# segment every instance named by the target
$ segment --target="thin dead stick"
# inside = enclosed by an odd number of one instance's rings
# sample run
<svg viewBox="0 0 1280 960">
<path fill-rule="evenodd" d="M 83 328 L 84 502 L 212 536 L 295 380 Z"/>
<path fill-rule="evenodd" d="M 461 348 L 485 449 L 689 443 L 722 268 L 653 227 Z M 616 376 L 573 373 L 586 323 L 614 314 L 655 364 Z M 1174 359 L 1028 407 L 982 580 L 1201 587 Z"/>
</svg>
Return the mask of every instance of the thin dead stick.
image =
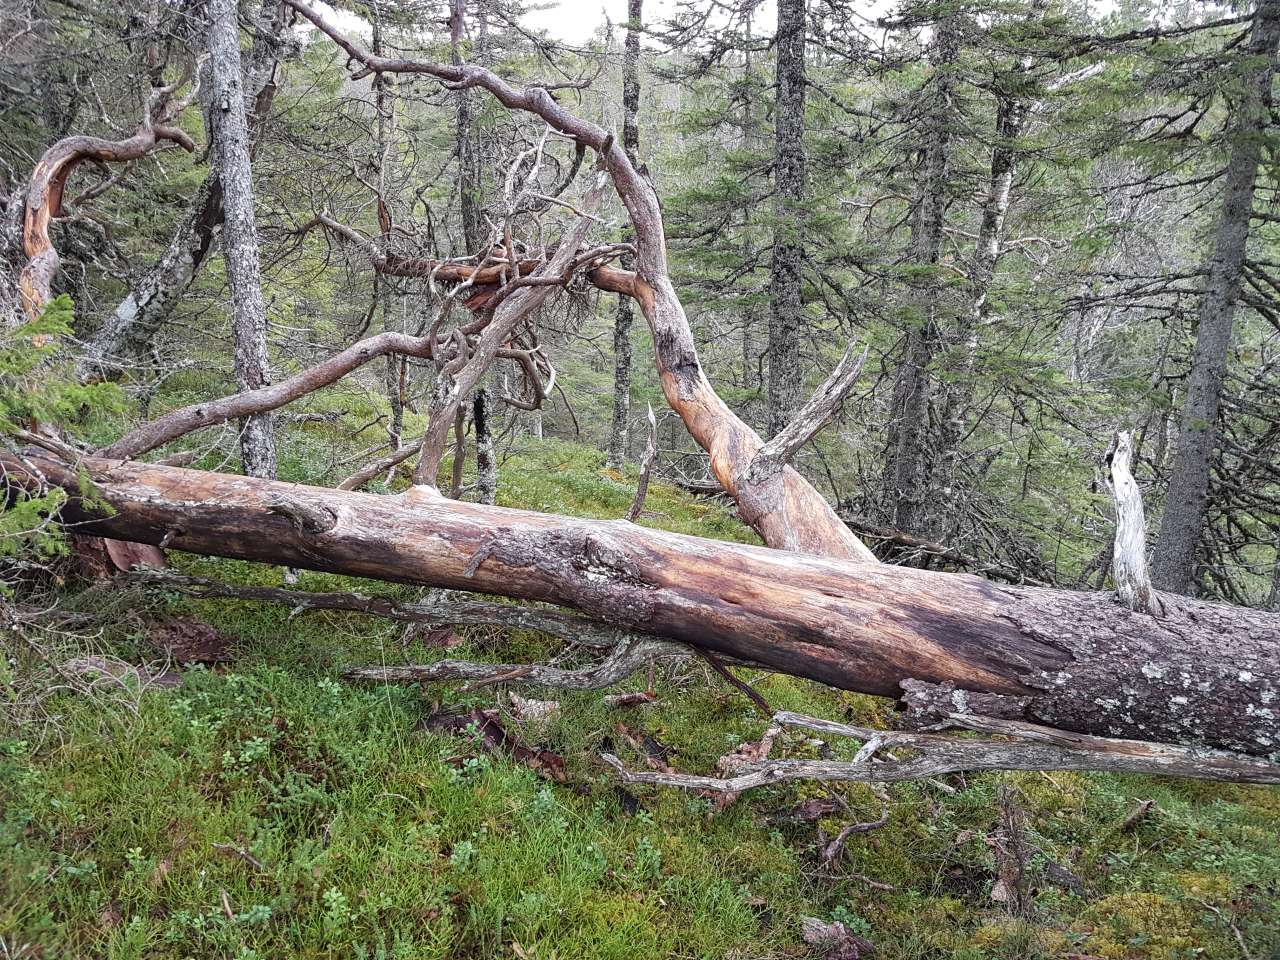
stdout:
<svg viewBox="0 0 1280 960">
<path fill-rule="evenodd" d="M 610 649 L 633 634 L 597 623 L 570 611 L 471 599 L 469 595 L 436 590 L 430 598 L 417 601 L 401 601 L 390 597 L 341 592 L 316 592 L 234 584 L 152 568 L 138 568 L 125 575 L 129 581 L 158 588 L 175 590 L 197 598 L 229 598 L 278 603 L 292 607 L 291 616 L 322 610 L 343 611 L 371 615 L 399 621 L 433 625 L 488 626 L 535 631 L 591 648 Z"/>
<path fill-rule="evenodd" d="M 603 661 L 581 670 L 568 670 L 544 664 L 489 664 L 455 660 L 443 660 L 432 664 L 397 666 L 372 666 L 349 669 L 343 673 L 347 679 L 400 683 L 458 680 L 477 681 L 473 686 L 504 682 L 519 682 L 561 690 L 595 690 L 614 685 L 647 666 L 654 657 L 687 655 L 688 649 L 681 645 L 661 641 L 630 638 L 621 642 Z"/>
<path fill-rule="evenodd" d="M 732 673 L 713 653 L 697 648 L 693 648 L 698 655 L 703 659 L 722 677 L 732 686 L 741 692 L 766 716 L 774 716 L 774 711 L 764 698 L 748 684 Z"/>
</svg>

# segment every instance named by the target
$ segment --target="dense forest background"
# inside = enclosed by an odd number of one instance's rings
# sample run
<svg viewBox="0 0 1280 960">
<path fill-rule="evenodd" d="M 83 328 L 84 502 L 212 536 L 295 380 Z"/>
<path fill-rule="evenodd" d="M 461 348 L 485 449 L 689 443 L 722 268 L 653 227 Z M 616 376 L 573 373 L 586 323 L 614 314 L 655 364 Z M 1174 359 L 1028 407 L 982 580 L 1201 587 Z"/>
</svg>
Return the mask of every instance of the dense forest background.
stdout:
<svg viewBox="0 0 1280 960">
<path fill-rule="evenodd" d="M 360 0 L 315 8 L 374 56 L 482 65 L 517 84 L 541 84 L 561 105 L 611 131 L 660 198 L 672 273 L 709 380 L 735 413 L 765 438 L 781 432 L 842 359 L 865 358 L 833 418 L 791 461 L 882 560 L 1036 586 L 1110 588 L 1116 524 L 1108 464 L 1117 430 L 1129 434 L 1158 588 L 1280 612 L 1280 141 L 1272 91 L 1280 33 L 1280 2 L 941 0 L 875 8 L 827 0 L 687 0 L 654 12 L 639 0 L 581 45 L 529 27 L 519 1 Z M 635 768 L 702 767 L 763 729 L 753 703 L 702 660 L 666 657 L 624 685 L 629 705 L 583 691 L 537 702 L 482 683 L 450 688 L 463 723 L 441 720 L 440 689 L 338 684 L 343 667 L 459 656 L 500 663 L 576 657 L 518 628 L 420 628 L 337 611 L 306 616 L 223 597 L 98 582 L 51 518 L 61 491 L 9 501 L 0 519 L 7 712 L 0 730 L 0 957 L 50 956 L 683 956 L 1261 958 L 1280 948 L 1280 813 L 1274 789 L 1104 774 L 962 774 L 902 785 L 778 786 L 739 802 L 617 786 L 592 758 L 617 751 Z M 288 3 L 0 1 L 0 432 L 14 457 L 30 443 L 101 451 L 167 411 L 285 379 L 378 332 L 419 336 L 494 309 L 453 267 L 548 256 L 587 211 L 595 266 L 634 269 L 632 223 L 616 195 L 592 195 L 594 152 L 487 95 L 411 72 L 368 73 Z M 729 541 L 762 542 L 721 494 L 707 455 L 662 392 L 650 328 L 632 302 L 585 269 L 556 287 L 465 397 L 430 480 L 452 498 L 585 517 L 623 517 L 653 434 L 658 452 L 639 524 Z M 449 382 L 446 360 L 389 353 L 281 410 L 189 433 L 145 458 L 326 487 L 405 491 Z M 24 223 L 33 175 L 69 137 L 120 141 L 161 132 L 154 147 L 120 163 L 83 162 L 69 180 L 48 231 L 57 255 L 48 304 L 24 317 Z M 743 673 L 772 707 L 888 725 L 886 703 L 780 675 Z M 176 572 L 267 586 L 366 591 L 354 579 L 174 553 Z M 830 745 L 787 733 L 791 756 L 830 756 Z"/>
<path fill-rule="evenodd" d="M 1155 532 L 1173 479 L 1207 460 L 1203 529 L 1163 529 L 1154 563 L 1192 539 L 1195 564 L 1179 587 L 1255 606 L 1277 603 L 1276 383 L 1277 352 L 1271 122 L 1241 131 L 1259 64 L 1249 11 L 1219 5 L 1122 3 L 1100 16 L 1090 4 L 911 4 L 873 23 L 844 5 L 815 3 L 792 12 L 805 41 L 789 53 L 795 92 L 782 98 L 773 24 L 754 6 L 684 9 L 668 22 L 646 22 L 638 48 L 637 153 L 663 200 L 675 270 L 710 377 L 735 410 L 764 433 L 780 427 L 852 341 L 869 349 L 863 377 L 835 424 L 799 456 L 798 466 L 889 555 L 908 562 L 955 562 L 1043 582 L 1102 585 L 1107 575 L 1111 524 L 1098 470 L 1113 429 L 1134 430 L 1136 470 Z M 266 102 L 252 116 L 254 192 L 273 380 L 373 330 L 417 330 L 442 295 L 438 283 L 374 271 L 370 252 L 442 258 L 474 256 L 517 193 L 547 190 L 572 164 L 573 146 L 552 136 L 534 184 L 522 184 L 543 128 L 474 92 L 459 96 L 419 78 L 350 81 L 331 43 L 281 17 L 244 34 L 246 71 Z M 200 109 L 177 120 L 199 145 L 194 157 L 172 149 L 112 171 L 79 173 L 56 229 L 82 353 L 79 370 L 119 381 L 125 402 L 97 433 L 119 432 L 138 409 L 224 392 L 233 381 L 226 282 L 209 201 L 211 162 Z M 99 6 L 90 14 L 17 5 L 5 63 L 5 190 L 19 192 L 45 147 L 70 133 L 118 136 L 136 124 L 151 82 L 174 78 L 202 40 L 196 16 L 180 6 Z M 537 412 L 490 399 L 499 459 L 529 434 L 573 438 L 610 451 L 614 465 L 644 450 L 644 404 L 663 410 L 645 330 L 609 297 L 581 284 L 541 310 L 538 343 L 558 372 L 554 392 Z M 624 24 L 579 50 L 522 31 L 519 8 L 483 3 L 468 11 L 460 54 L 514 79 L 562 83 L 555 95 L 589 118 L 623 131 Z M 346 414 L 360 449 L 344 453 L 289 413 L 277 426 L 285 478 L 333 482 L 385 445 L 406 442 L 431 381 L 430 365 L 401 360 L 309 401 Z M 1224 282 L 1238 285 L 1209 444 L 1179 443 L 1179 425 L 1205 415 L 1187 404 L 1201 305 Z M 381 49 L 449 58 L 448 21 L 424 4 L 386 3 L 351 13 L 349 23 Z M 1248 255 L 1233 279 L 1211 274 L 1232 164 L 1242 138 L 1256 138 L 1260 161 L 1251 211 L 1228 211 L 1248 228 Z M 698 448 L 670 413 L 659 425 L 663 470 L 705 479 Z M 626 217 L 612 206 L 595 240 L 621 241 Z M 200 442 L 235 460 L 234 430 Z M 514 395 L 513 373 L 498 371 L 488 393 Z M 357 233 L 347 237 L 317 225 L 319 214 Z"/>
</svg>

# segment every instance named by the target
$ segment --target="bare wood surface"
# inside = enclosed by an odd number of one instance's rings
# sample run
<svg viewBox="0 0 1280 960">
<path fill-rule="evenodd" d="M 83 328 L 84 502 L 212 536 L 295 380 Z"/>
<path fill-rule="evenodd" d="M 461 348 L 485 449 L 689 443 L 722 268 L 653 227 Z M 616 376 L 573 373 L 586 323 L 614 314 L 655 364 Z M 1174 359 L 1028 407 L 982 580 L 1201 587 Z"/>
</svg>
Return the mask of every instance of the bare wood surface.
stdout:
<svg viewBox="0 0 1280 960">
<path fill-rule="evenodd" d="M 786 426 L 760 448 L 749 466 L 749 481 L 754 484 L 761 484 L 775 477 L 803 446 L 811 440 L 831 419 L 857 380 L 866 361 L 869 347 L 865 347 L 861 353 L 855 356 L 855 344 L 850 343 L 837 366 Z"/>
<path fill-rule="evenodd" d="M 573 114 L 543 86 L 517 87 L 481 66 L 375 56 L 350 40 L 304 0 L 283 0 L 338 45 L 354 67 L 354 80 L 377 73 L 409 73 L 434 77 L 455 89 L 480 87 L 508 108 L 537 115 L 555 130 L 598 152 L 627 210 L 635 232 L 635 273 L 630 277 L 615 269 L 591 271 L 592 282 L 634 296 L 651 330 L 660 377 L 667 402 L 681 416 L 694 439 L 708 452 L 716 477 L 737 502 L 741 516 L 772 547 L 878 563 L 871 551 L 844 525 L 820 493 L 791 468 L 784 468 L 780 478 L 757 487 L 742 479 L 764 441 L 721 400 L 703 372 L 685 311 L 670 281 L 661 207 L 652 183 L 639 173 L 611 132 Z"/>
<path fill-rule="evenodd" d="M 1128 432 L 1120 431 L 1115 434 L 1107 459 L 1109 479 L 1116 510 L 1116 527 L 1113 550 L 1112 574 L 1118 595 L 1129 609 L 1158 616 L 1163 613 L 1163 605 L 1153 585 L 1147 560 L 1145 514 L 1140 490 L 1131 470 L 1132 442 Z"/>
<path fill-rule="evenodd" d="M 646 498 L 652 470 L 658 452 L 656 419 L 651 404 L 647 411 L 647 420 L 649 425 L 647 446 L 642 459 L 640 472 L 633 501 L 626 514 L 626 519 L 633 522 L 639 517 L 643 509 Z"/>
<path fill-rule="evenodd" d="M 33 452 L 25 461 L 72 494 L 64 516 L 87 532 L 215 555 L 567 605 L 618 628 L 658 636 L 847 689 L 904 699 L 922 718 L 961 712 L 1037 722 L 1075 732 L 1214 746 L 1260 755 L 1276 753 L 1280 727 L 1273 705 L 1280 687 L 1280 617 L 1259 611 L 1166 596 L 1166 615 L 1158 619 L 1128 610 L 1109 595 L 994 584 L 971 576 L 857 563 L 666 533 L 621 521 L 580 520 L 449 500 L 419 488 L 391 498 L 144 464 L 87 459 L 83 464 L 112 515 L 79 499 L 79 468 Z M 335 518 L 329 529 L 298 523 L 270 509 L 284 497 Z M 12 480 L 39 483 L 23 460 L 7 455 L 0 462 Z"/>
<path fill-rule="evenodd" d="M 742 763 L 721 777 L 671 772 L 629 770 L 614 754 L 601 755 L 624 783 L 663 786 L 727 794 L 794 781 L 886 783 L 932 778 L 952 773 L 992 770 L 1086 770 L 1154 774 L 1222 781 L 1273 784 L 1280 783 L 1280 765 L 1237 755 L 1207 750 L 1092 737 L 1064 738 L 1058 730 L 1050 737 L 1036 735 L 1040 728 L 1024 724 L 996 724 L 992 732 L 1008 736 L 1006 740 L 960 738 L 934 733 L 881 731 L 846 725 L 781 711 L 772 718 L 777 727 L 796 726 L 830 735 L 854 738 L 865 743 L 852 760 L 769 760 Z M 955 714 L 951 719 L 958 725 L 984 728 L 984 719 Z M 915 755 L 903 759 L 885 757 L 887 750 L 911 751 Z"/>
</svg>

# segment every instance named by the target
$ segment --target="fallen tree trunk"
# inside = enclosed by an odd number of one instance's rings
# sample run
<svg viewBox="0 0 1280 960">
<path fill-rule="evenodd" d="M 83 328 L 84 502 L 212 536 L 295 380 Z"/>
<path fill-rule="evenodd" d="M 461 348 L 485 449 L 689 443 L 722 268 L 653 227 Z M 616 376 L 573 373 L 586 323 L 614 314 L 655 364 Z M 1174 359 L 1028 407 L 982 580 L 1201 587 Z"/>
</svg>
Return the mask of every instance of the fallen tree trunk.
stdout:
<svg viewBox="0 0 1280 960">
<path fill-rule="evenodd" d="M 33 466 L 71 495 L 63 517 L 91 534 L 213 555 L 565 605 L 623 629 L 652 634 L 842 688 L 896 698 L 926 718 L 962 713 L 1031 721 L 1079 733 L 1218 747 L 1260 756 L 1280 755 L 1280 617 L 1259 611 L 1166 596 L 1163 618 L 1128 610 L 1107 594 L 994 584 L 975 577 L 824 558 L 654 531 L 623 521 L 591 521 L 453 501 L 419 487 L 399 496 L 378 496 L 155 465 L 90 458 L 76 466 L 34 453 L 25 461 L 3 454 L 0 463 L 12 481 L 34 485 Z M 79 498 L 81 468 L 94 480 L 94 498 Z"/>
</svg>

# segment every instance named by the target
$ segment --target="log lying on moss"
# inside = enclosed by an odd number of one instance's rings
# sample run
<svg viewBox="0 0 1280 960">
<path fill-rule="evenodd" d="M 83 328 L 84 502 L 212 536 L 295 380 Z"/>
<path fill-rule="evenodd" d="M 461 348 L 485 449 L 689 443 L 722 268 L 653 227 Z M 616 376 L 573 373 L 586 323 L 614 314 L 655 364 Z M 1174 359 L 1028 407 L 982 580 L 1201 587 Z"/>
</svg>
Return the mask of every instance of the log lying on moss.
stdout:
<svg viewBox="0 0 1280 960">
<path fill-rule="evenodd" d="M 458 502 L 416 488 L 400 496 L 379 496 L 141 463 L 88 459 L 80 465 L 96 483 L 95 502 L 78 498 L 77 467 L 35 453 L 27 460 L 72 495 L 64 516 L 93 534 L 212 555 L 566 605 L 613 626 L 665 637 L 845 689 L 896 698 L 925 715 L 973 714 L 1031 721 L 1068 731 L 1228 749 L 1257 756 L 1280 756 L 1280 617 L 1253 610 L 1166 596 L 1164 617 L 1127 610 L 1110 595 L 997 584 L 974 577 L 831 559 L 649 530 L 624 521 L 594 521 Z M 12 481 L 35 482 L 24 462 L 5 454 L 0 461 Z"/>
</svg>

